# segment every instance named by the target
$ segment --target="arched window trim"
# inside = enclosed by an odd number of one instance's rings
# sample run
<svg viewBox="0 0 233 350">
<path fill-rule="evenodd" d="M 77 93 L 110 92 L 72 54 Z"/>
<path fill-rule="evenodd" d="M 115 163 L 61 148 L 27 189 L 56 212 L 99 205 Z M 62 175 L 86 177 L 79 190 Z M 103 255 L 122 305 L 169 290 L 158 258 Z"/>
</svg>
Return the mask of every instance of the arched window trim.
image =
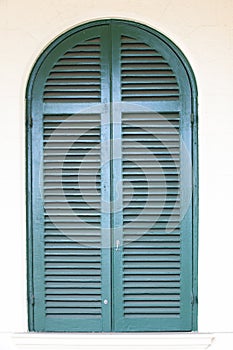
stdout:
<svg viewBox="0 0 233 350">
<path fill-rule="evenodd" d="M 31 102 L 33 85 L 39 70 L 46 57 L 65 39 L 69 37 L 69 36 L 85 29 L 109 23 L 112 19 L 106 19 L 89 22 L 74 28 L 66 32 L 54 40 L 41 54 L 34 65 L 31 71 L 26 90 L 26 151 L 27 161 L 26 165 L 27 179 L 26 184 L 27 192 L 26 196 L 27 210 L 27 257 L 28 261 L 27 270 L 28 277 L 27 281 L 28 291 L 28 314 L 29 330 L 33 330 L 33 305 L 34 301 L 32 281 L 33 277 L 32 254 L 32 231 L 31 227 L 32 223 L 32 210 L 31 195 L 32 185 L 31 180 L 32 176 L 31 169 L 31 147 L 32 143 L 31 134 L 31 127 L 33 122 L 33 118 L 31 108 Z M 192 114 L 191 118 L 192 122 L 192 159 L 193 171 L 192 175 L 193 179 L 193 196 L 192 200 L 193 204 L 193 254 L 192 258 L 193 262 L 193 316 L 193 331 L 197 330 L 198 301 L 197 297 L 198 293 L 198 283 L 197 279 L 198 273 L 198 265 L 197 261 L 198 253 L 198 206 L 199 202 L 198 181 L 198 105 L 197 100 L 198 94 L 196 80 L 192 69 L 187 59 L 181 50 L 167 37 L 158 31 L 138 22 L 113 19 L 116 23 L 118 21 L 134 25 L 156 36 L 163 41 L 166 45 L 172 49 L 186 70 L 190 85 L 192 98 Z"/>
</svg>

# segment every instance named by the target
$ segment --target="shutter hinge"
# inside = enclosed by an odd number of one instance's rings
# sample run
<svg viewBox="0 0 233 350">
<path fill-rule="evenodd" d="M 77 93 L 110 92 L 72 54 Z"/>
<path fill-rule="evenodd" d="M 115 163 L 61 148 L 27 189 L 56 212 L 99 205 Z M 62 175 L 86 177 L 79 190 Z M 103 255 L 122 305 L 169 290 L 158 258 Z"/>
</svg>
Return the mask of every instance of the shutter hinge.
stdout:
<svg viewBox="0 0 233 350">
<path fill-rule="evenodd" d="M 191 304 L 194 305 L 194 295 L 192 291 L 191 296 Z"/>
<path fill-rule="evenodd" d="M 35 296 L 32 294 L 30 297 L 30 301 L 31 305 L 34 305 L 35 303 Z"/>
<path fill-rule="evenodd" d="M 33 120 L 31 115 L 30 117 L 29 124 L 32 129 L 33 126 Z"/>
<path fill-rule="evenodd" d="M 198 304 L 198 297 L 195 295 L 194 294 L 192 291 L 191 296 L 191 301 L 192 307 L 194 304 Z"/>
<path fill-rule="evenodd" d="M 192 125 L 194 122 L 194 114 L 192 112 L 190 116 L 191 122 Z"/>
</svg>

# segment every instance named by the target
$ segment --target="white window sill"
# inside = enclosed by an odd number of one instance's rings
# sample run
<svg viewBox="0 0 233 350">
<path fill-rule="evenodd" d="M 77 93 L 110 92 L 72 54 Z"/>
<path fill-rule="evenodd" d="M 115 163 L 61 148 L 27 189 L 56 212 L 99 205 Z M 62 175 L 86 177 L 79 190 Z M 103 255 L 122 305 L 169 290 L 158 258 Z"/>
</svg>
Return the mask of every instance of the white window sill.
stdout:
<svg viewBox="0 0 233 350">
<path fill-rule="evenodd" d="M 109 350 L 113 348 L 116 350 L 136 350 L 134 349 L 150 350 L 203 350 L 210 347 L 214 339 L 212 334 L 193 333 L 132 333 L 128 334 L 118 333 L 99 334 L 93 333 L 25 333 L 15 333 L 12 337 L 15 349 L 28 350 L 77 350 L 100 350 L 104 349 Z"/>
</svg>

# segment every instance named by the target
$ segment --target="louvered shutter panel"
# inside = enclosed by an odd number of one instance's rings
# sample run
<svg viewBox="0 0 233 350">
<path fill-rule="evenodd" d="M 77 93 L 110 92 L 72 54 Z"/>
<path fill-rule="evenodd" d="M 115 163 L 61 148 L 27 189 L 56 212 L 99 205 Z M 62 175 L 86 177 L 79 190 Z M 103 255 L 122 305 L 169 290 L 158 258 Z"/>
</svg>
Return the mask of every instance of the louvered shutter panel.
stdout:
<svg viewBox="0 0 233 350">
<path fill-rule="evenodd" d="M 113 84 L 119 88 L 114 94 L 118 105 L 115 115 L 116 122 L 115 133 L 116 143 L 114 156 L 117 160 L 114 168 L 117 173 L 115 183 L 118 200 L 113 214 L 115 218 L 114 283 L 114 325 L 116 331 L 158 331 L 191 330 L 192 291 L 192 269 L 191 258 L 192 254 L 191 209 L 191 187 L 190 148 L 191 138 L 190 111 L 185 103 L 185 99 L 190 99 L 189 81 L 179 79 L 180 64 L 161 40 L 154 38 L 144 31 L 138 31 L 131 27 L 119 24 L 115 29 L 113 45 L 115 67 Z M 123 184 L 119 190 L 119 183 Z"/>
<path fill-rule="evenodd" d="M 54 43 L 40 65 L 32 86 L 32 119 L 30 136 L 32 159 L 31 185 L 32 195 L 32 225 L 33 275 L 34 302 L 33 309 L 34 331 L 117 331 L 192 331 L 192 238 L 192 217 L 191 120 L 191 91 L 187 73 L 180 60 L 171 47 L 158 36 L 143 26 L 116 20 L 106 20 L 70 32 Z"/>
<path fill-rule="evenodd" d="M 36 139 L 33 151 L 39 157 L 34 157 L 33 170 L 34 196 L 34 205 L 35 211 L 33 223 L 34 238 L 35 308 L 35 331 L 108 331 L 110 326 L 110 305 L 102 304 L 103 298 L 109 299 L 110 287 L 109 281 L 110 261 L 109 245 L 105 250 L 105 246 L 110 238 L 109 211 L 103 209 L 104 202 L 110 203 L 109 183 L 108 152 L 100 146 L 108 142 L 110 135 L 106 120 L 109 114 L 102 106 L 103 99 L 109 99 L 105 88 L 109 81 L 109 74 L 105 59 L 105 52 L 107 48 L 106 31 L 104 26 L 96 30 L 89 30 L 66 40 L 62 43 L 52 59 L 45 64 L 44 83 L 42 93 L 36 85 L 34 91 L 35 96 L 32 137 Z M 39 93 L 44 104 L 37 105 Z"/>
</svg>

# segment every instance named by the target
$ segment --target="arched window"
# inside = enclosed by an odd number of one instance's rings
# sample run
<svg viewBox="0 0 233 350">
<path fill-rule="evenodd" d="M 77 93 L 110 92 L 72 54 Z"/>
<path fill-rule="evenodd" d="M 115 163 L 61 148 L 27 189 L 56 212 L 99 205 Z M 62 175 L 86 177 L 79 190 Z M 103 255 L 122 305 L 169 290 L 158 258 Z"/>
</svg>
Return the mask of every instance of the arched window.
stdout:
<svg viewBox="0 0 233 350">
<path fill-rule="evenodd" d="M 71 30 L 54 41 L 44 52 L 35 65 L 29 81 L 27 94 L 28 166 L 28 211 L 29 309 L 30 329 L 37 331 L 94 331 L 98 332 L 153 331 L 190 331 L 196 329 L 197 219 L 197 188 L 196 88 L 191 69 L 179 49 L 161 34 L 141 24 L 119 20 L 105 20 L 89 23 Z"/>
</svg>

